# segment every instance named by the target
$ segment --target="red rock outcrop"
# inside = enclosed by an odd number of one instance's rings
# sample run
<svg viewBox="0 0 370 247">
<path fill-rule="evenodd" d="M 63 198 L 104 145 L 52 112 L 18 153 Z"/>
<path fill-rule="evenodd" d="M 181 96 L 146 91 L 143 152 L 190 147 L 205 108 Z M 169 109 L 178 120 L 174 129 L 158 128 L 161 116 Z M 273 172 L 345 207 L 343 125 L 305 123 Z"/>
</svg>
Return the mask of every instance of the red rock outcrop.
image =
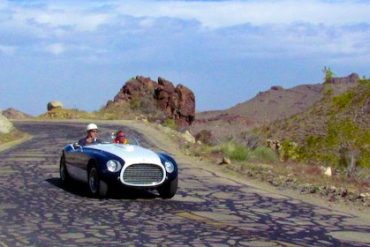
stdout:
<svg viewBox="0 0 370 247">
<path fill-rule="evenodd" d="M 351 73 L 351 74 L 345 77 L 334 77 L 329 80 L 329 83 L 336 84 L 350 84 L 357 83 L 360 78 L 359 75 L 355 73 Z"/>
<path fill-rule="evenodd" d="M 137 76 L 126 83 L 115 97 L 113 101 L 108 101 L 108 102 L 105 108 L 108 108 L 113 105 L 119 105 L 124 102 L 130 103 L 134 100 L 140 100 L 153 101 L 157 108 L 165 114 L 167 118 L 174 119 L 176 122 L 178 127 L 182 128 L 191 125 L 195 118 L 195 97 L 193 92 L 188 88 L 180 84 L 175 87 L 172 82 L 160 77 L 158 78 L 158 82 L 151 80 L 151 78 L 141 76 Z"/>
</svg>

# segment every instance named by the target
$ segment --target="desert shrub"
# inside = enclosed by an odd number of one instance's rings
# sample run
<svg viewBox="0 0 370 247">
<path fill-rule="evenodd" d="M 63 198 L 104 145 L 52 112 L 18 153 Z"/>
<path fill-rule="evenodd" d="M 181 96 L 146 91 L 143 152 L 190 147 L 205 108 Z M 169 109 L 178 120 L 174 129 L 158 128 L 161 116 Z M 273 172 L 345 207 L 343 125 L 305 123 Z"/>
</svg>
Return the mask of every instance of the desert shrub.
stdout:
<svg viewBox="0 0 370 247">
<path fill-rule="evenodd" d="M 233 141 L 227 141 L 229 142 L 222 143 L 219 147 L 220 151 L 221 151 L 228 157 L 233 160 L 241 161 L 245 161 L 249 159 L 250 157 L 250 153 L 248 149 L 242 145 L 239 144 Z"/>
<path fill-rule="evenodd" d="M 288 140 L 284 140 L 281 144 L 280 157 L 283 161 L 292 160 L 299 160 L 301 157 L 300 153 L 300 149 L 297 143 Z"/>
<path fill-rule="evenodd" d="M 77 109 L 68 109 L 56 108 L 43 114 L 38 116 L 39 119 L 96 119 L 96 115 L 93 113 L 82 111 L 81 111 Z"/>
<path fill-rule="evenodd" d="M 134 94 L 129 102 L 130 104 L 130 108 L 133 110 L 138 110 L 140 108 L 141 102 L 140 96 L 138 94 Z"/>
<path fill-rule="evenodd" d="M 335 74 L 334 73 L 331 69 L 332 68 L 328 67 L 325 66 L 322 71 L 323 71 L 324 75 L 324 83 L 329 83 L 331 81 Z"/>
<path fill-rule="evenodd" d="M 175 130 L 177 129 L 177 125 L 175 120 L 173 119 L 167 118 L 163 123 L 163 125 L 172 129 Z"/>
<path fill-rule="evenodd" d="M 307 161 L 312 161 L 318 164 L 321 164 L 333 166 L 340 168 L 345 168 L 350 165 L 351 159 L 354 158 L 358 166 L 365 167 L 370 167 L 370 130 L 362 129 L 351 119 L 339 119 L 333 118 L 327 125 L 327 132 L 325 136 L 310 136 L 306 138 L 305 143 L 299 150 L 302 158 Z"/>
<path fill-rule="evenodd" d="M 362 86 L 368 86 L 366 87 L 370 88 L 370 79 L 364 78 L 363 78 L 359 80 L 359 84 Z"/>
<path fill-rule="evenodd" d="M 355 95 L 354 92 L 350 91 L 352 92 L 347 92 L 338 96 L 334 97 L 333 100 L 334 108 L 341 109 L 345 108 L 346 106 L 350 105 Z"/>
<path fill-rule="evenodd" d="M 206 156 L 210 155 L 213 151 L 213 148 L 211 146 L 207 145 L 194 145 L 191 149 L 192 154 L 195 156 Z"/>
<path fill-rule="evenodd" d="M 254 161 L 270 163 L 276 162 L 278 159 L 278 155 L 270 148 L 262 146 L 260 146 L 253 150 L 251 154 L 252 158 Z"/>
</svg>

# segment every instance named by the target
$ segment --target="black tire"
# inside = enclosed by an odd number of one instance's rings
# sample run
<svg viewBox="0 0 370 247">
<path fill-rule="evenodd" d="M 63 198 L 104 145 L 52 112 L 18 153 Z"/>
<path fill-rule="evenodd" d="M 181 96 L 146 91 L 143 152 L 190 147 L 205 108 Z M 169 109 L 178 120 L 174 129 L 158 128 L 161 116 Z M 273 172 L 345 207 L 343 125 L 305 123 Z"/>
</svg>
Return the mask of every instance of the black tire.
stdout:
<svg viewBox="0 0 370 247">
<path fill-rule="evenodd" d="M 160 187 L 159 186 L 158 191 L 160 195 L 163 199 L 168 199 L 172 198 L 176 194 L 178 186 L 178 177 L 175 178 L 175 179 L 168 183 L 166 183 Z"/>
<path fill-rule="evenodd" d="M 64 153 L 61 157 L 60 162 L 60 167 L 59 171 L 60 175 L 60 179 L 63 185 L 65 186 L 69 184 L 71 179 L 66 166 Z"/>
<path fill-rule="evenodd" d="M 89 169 L 88 178 L 88 184 L 89 190 L 92 196 L 95 197 L 105 197 L 107 194 L 108 188 L 107 184 L 100 180 L 98 172 L 95 166 L 93 166 Z"/>
</svg>

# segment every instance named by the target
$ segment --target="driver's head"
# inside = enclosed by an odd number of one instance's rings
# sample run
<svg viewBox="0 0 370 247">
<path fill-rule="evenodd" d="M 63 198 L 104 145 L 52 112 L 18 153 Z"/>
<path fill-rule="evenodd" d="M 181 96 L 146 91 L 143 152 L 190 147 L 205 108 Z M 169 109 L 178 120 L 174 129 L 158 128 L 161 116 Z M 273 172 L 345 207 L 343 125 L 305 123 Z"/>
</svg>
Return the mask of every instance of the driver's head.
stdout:
<svg viewBox="0 0 370 247">
<path fill-rule="evenodd" d="M 86 128 L 87 134 L 89 137 L 96 138 L 98 129 L 97 125 L 93 123 L 89 123 L 91 124 L 88 124 Z"/>
</svg>

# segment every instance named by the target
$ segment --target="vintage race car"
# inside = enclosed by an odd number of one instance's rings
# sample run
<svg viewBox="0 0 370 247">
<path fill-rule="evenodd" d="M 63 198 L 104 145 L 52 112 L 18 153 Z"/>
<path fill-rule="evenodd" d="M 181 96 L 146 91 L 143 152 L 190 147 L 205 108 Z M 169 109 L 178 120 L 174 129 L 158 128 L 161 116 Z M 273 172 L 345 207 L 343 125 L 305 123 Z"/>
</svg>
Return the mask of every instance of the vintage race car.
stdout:
<svg viewBox="0 0 370 247">
<path fill-rule="evenodd" d="M 64 147 L 60 160 L 60 179 L 64 185 L 69 184 L 72 179 L 87 183 L 90 193 L 95 197 L 101 197 L 106 196 L 108 190 L 111 186 L 118 187 L 127 187 L 147 189 L 157 189 L 161 197 L 166 199 L 171 198 L 176 194 L 178 183 L 178 169 L 177 164 L 171 156 L 162 152 L 157 153 L 149 149 L 137 145 L 127 144 L 103 143 L 84 146 L 79 146 L 75 144 L 69 144 Z"/>
</svg>

